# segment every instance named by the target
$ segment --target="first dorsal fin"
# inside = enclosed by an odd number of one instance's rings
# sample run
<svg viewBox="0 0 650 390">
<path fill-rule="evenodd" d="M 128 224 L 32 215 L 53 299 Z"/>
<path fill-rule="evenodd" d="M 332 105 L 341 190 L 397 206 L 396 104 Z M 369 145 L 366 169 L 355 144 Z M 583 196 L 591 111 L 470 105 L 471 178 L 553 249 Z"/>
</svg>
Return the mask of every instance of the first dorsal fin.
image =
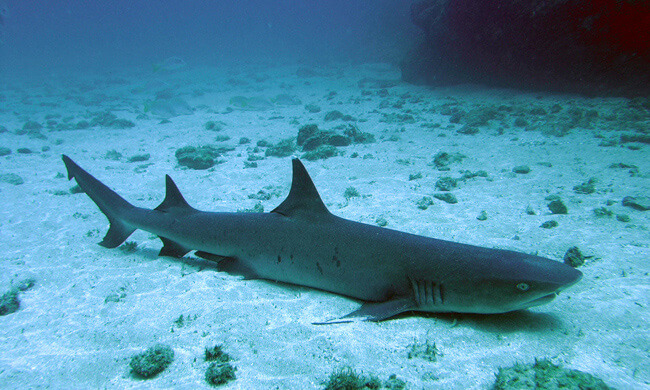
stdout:
<svg viewBox="0 0 650 390">
<path fill-rule="evenodd" d="M 169 211 L 170 209 L 183 210 L 187 211 L 194 210 L 187 202 L 182 195 L 180 191 L 169 175 L 166 175 L 166 193 L 165 197 L 163 201 L 155 210 L 160 211 Z"/>
<path fill-rule="evenodd" d="M 292 160 L 293 173 L 291 189 L 286 199 L 271 212 L 274 212 L 289 217 L 305 214 L 316 215 L 330 215 L 329 211 L 323 202 L 313 182 L 301 161 L 297 158 Z"/>
</svg>

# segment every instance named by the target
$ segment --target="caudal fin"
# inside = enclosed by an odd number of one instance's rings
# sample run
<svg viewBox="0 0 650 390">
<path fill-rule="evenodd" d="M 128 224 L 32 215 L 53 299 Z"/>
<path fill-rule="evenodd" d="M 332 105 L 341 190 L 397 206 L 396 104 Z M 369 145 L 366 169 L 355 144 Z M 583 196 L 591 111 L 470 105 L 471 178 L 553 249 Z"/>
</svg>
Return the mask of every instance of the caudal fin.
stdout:
<svg viewBox="0 0 650 390">
<path fill-rule="evenodd" d="M 63 154 L 62 158 L 68 173 L 68 179 L 75 178 L 78 184 L 81 188 L 96 204 L 109 220 L 110 224 L 109 230 L 104 238 L 99 244 L 105 247 L 112 248 L 119 247 L 136 229 L 124 222 L 124 215 L 135 207 L 121 197 L 116 193 L 83 169 L 67 156 Z"/>
</svg>

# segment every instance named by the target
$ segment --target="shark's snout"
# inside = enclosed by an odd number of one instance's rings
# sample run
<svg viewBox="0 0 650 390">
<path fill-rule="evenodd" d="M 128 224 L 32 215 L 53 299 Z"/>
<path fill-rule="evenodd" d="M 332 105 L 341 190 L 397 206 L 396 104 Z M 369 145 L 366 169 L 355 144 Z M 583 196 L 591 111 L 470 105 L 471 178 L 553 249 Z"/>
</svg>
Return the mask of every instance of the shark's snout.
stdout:
<svg viewBox="0 0 650 390">
<path fill-rule="evenodd" d="M 555 293 L 559 293 L 559 292 L 568 288 L 577 283 L 581 280 L 583 276 L 582 272 L 564 263 L 554 262 L 553 267 L 549 267 L 551 268 L 552 277 L 548 277 L 546 280 L 549 284 L 555 288 Z"/>
<path fill-rule="evenodd" d="M 567 271 L 567 277 L 568 281 L 564 283 L 564 284 L 561 289 L 562 290 L 571 286 L 575 284 L 581 280 L 583 276 L 583 273 L 574 268 L 570 267 L 572 272 Z"/>
</svg>

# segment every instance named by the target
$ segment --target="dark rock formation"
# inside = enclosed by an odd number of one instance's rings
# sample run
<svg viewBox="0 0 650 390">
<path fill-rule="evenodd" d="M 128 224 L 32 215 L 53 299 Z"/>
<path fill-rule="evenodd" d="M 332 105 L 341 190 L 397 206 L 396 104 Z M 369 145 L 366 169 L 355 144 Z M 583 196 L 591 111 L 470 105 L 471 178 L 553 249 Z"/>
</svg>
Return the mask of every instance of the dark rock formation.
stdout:
<svg viewBox="0 0 650 390">
<path fill-rule="evenodd" d="M 603 95 L 637 95 L 650 93 L 650 2 L 641 0 L 427 0 L 415 2 L 411 8 L 412 22 L 424 31 L 424 42 L 409 54 L 402 64 L 403 79 L 409 82 L 442 85 L 465 83 L 480 83 L 497 86 Z"/>
</svg>

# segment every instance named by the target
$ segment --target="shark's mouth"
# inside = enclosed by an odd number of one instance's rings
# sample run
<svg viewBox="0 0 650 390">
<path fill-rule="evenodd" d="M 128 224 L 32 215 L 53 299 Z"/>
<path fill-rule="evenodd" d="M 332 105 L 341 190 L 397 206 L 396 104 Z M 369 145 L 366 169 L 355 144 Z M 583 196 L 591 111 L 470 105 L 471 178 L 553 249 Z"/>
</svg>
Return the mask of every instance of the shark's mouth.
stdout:
<svg viewBox="0 0 650 390">
<path fill-rule="evenodd" d="M 526 305 L 528 307 L 533 307 L 542 305 L 547 303 L 553 300 L 557 295 L 557 293 L 552 293 L 547 295 L 546 295 L 528 302 Z"/>
</svg>

